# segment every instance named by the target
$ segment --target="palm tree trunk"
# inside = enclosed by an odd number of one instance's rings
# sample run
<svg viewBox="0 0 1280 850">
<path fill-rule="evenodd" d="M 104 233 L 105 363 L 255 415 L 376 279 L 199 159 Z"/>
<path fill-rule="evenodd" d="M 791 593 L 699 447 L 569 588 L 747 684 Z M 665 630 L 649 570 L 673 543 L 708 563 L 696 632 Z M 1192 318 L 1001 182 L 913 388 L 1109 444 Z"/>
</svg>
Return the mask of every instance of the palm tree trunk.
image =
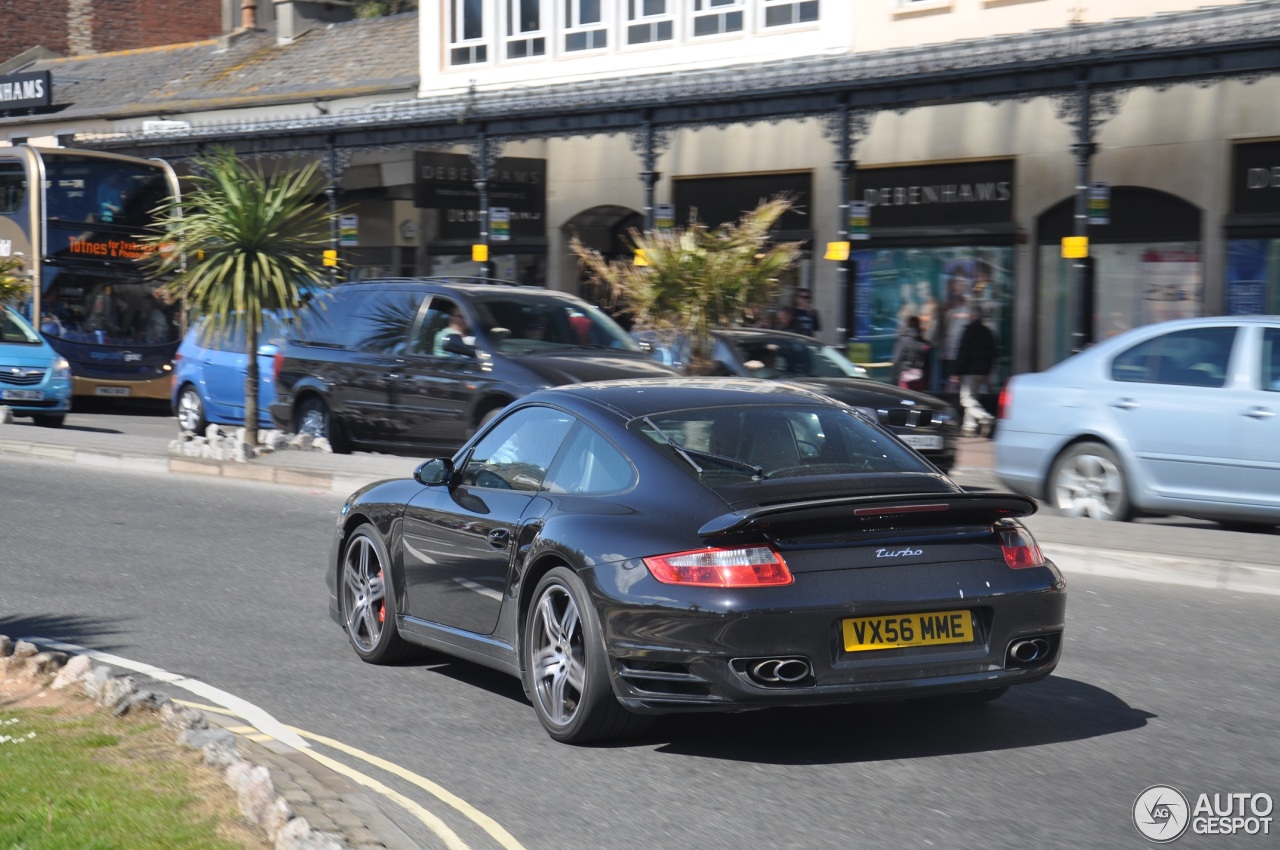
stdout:
<svg viewBox="0 0 1280 850">
<path fill-rule="evenodd" d="M 247 358 L 245 385 L 245 414 L 244 419 L 246 450 L 246 458 L 253 458 L 258 443 L 259 393 L 258 336 L 258 328 L 255 321 L 246 320 L 245 339 Z"/>
</svg>

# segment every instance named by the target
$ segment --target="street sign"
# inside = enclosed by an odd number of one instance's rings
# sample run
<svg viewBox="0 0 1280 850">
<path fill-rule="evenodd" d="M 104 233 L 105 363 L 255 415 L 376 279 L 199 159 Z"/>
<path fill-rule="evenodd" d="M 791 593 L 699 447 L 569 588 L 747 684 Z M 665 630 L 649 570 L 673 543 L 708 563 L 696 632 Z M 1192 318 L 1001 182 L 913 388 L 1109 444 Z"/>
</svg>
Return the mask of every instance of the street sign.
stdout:
<svg viewBox="0 0 1280 850">
<path fill-rule="evenodd" d="M 322 255 L 322 262 L 324 267 L 336 267 L 338 264 L 338 252 L 334 249 L 324 249 Z"/>
<path fill-rule="evenodd" d="M 1109 225 L 1110 193 L 1110 185 L 1104 182 L 1094 182 L 1089 186 L 1087 205 L 1088 225 Z"/>
<path fill-rule="evenodd" d="M 510 241 L 510 209 L 506 207 L 490 207 L 490 241 Z"/>
<path fill-rule="evenodd" d="M 489 258 L 489 249 L 488 245 L 482 244 L 472 244 L 472 261 L 477 262 L 487 262 Z"/>
<path fill-rule="evenodd" d="M 1065 259 L 1074 259 L 1085 258 L 1089 256 L 1089 242 L 1088 237 L 1073 237 L 1063 237 L 1061 244 L 1061 257 Z"/>
<path fill-rule="evenodd" d="M 866 240 L 870 239 L 869 230 L 870 206 L 864 202 L 851 202 L 849 205 L 848 232 L 850 240 Z"/>
<path fill-rule="evenodd" d="M 352 214 L 339 215 L 339 245 L 344 246 L 358 246 L 358 215 Z"/>
<path fill-rule="evenodd" d="M 634 266 L 649 266 L 650 264 L 644 249 L 636 249 L 634 253 Z"/>
<path fill-rule="evenodd" d="M 654 208 L 654 225 L 656 229 L 668 230 L 674 228 L 675 224 L 675 209 L 673 204 L 656 204 Z"/>
<path fill-rule="evenodd" d="M 850 253 L 850 245 L 848 241 L 828 242 L 824 259 L 828 260 L 843 261 L 848 260 Z"/>
</svg>

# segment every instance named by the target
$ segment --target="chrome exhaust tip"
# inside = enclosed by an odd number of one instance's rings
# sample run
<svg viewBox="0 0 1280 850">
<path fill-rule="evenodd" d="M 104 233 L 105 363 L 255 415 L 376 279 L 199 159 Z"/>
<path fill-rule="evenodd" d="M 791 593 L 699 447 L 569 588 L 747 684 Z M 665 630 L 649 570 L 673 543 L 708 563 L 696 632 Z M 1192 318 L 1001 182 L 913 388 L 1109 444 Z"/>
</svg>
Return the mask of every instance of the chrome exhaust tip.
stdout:
<svg viewBox="0 0 1280 850">
<path fill-rule="evenodd" d="M 1049 655 L 1051 647 L 1048 641 L 1043 638 L 1032 638 L 1034 639 L 1019 640 L 1012 644 L 1009 650 L 1009 657 L 1019 663 L 1028 663 L 1045 658 Z"/>
<path fill-rule="evenodd" d="M 768 687 L 775 687 L 799 684 L 809 679 L 812 675 L 812 667 L 807 659 L 799 657 L 759 659 L 747 663 L 746 671 L 748 678 L 756 684 Z"/>
</svg>

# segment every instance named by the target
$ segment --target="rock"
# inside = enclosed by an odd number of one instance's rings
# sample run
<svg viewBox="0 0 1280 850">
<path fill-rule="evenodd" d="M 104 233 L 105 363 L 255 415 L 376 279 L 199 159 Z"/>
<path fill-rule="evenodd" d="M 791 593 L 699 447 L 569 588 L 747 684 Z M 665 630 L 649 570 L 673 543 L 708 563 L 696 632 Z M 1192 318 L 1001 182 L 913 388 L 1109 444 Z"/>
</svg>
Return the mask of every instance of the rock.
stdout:
<svg viewBox="0 0 1280 850">
<path fill-rule="evenodd" d="M 77 655 L 70 659 L 59 671 L 52 684 L 53 690 L 60 690 L 81 682 L 91 669 L 91 661 L 87 655 Z"/>
<path fill-rule="evenodd" d="M 0 406 L 0 424 L 12 424 L 14 421 L 14 416 L 11 408 L 7 406 Z"/>
<path fill-rule="evenodd" d="M 8 636 L 0 635 L 0 658 L 7 658 L 13 654 L 13 642 Z"/>
<path fill-rule="evenodd" d="M 132 697 L 137 691 L 137 685 L 133 678 L 129 676 L 114 678 L 109 678 L 103 683 L 97 700 L 99 705 L 105 708 L 113 710 L 124 701 Z"/>
</svg>

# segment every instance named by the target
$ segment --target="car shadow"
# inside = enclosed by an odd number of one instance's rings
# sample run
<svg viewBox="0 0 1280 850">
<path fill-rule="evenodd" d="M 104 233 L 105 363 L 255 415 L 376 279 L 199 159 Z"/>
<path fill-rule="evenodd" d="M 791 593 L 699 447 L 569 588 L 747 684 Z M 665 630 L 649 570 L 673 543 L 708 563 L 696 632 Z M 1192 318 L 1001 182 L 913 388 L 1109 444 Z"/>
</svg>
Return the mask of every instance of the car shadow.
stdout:
<svg viewBox="0 0 1280 850">
<path fill-rule="evenodd" d="M 103 638 L 119 632 L 118 621 L 93 617 L 52 614 L 39 614 L 17 617 L 0 617 L 0 635 L 9 637 L 14 643 L 31 637 L 87 647 L 91 641 L 95 650 L 110 652 L 113 648 L 110 644 L 101 643 Z"/>
<path fill-rule="evenodd" d="M 1139 729 L 1156 715 L 1130 706 L 1111 693 L 1082 681 L 1053 676 L 1041 682 L 1017 687 L 992 703 L 962 708 L 924 700 L 799 709 L 775 709 L 732 715 L 702 714 L 664 717 L 643 742 L 657 744 L 657 752 L 729 760 L 781 764 L 825 764 L 910 759 L 1033 747 L 1097 737 Z"/>
</svg>

